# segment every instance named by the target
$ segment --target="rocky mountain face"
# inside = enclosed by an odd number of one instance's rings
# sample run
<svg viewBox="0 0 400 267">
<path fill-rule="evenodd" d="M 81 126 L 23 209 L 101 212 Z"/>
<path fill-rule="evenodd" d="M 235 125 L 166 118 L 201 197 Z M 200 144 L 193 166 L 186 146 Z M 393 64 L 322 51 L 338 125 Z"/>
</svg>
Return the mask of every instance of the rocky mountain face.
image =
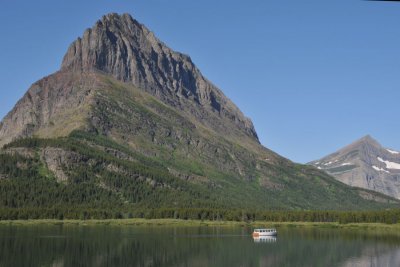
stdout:
<svg viewBox="0 0 400 267">
<path fill-rule="evenodd" d="M 0 124 L 0 175 L 0 207 L 22 208 L 33 203 L 43 207 L 47 205 L 103 207 L 167 207 L 172 208 L 187 207 L 277 209 L 358 209 L 390 207 L 398 203 L 393 199 L 377 193 L 347 186 L 313 167 L 295 164 L 260 145 L 252 122 L 217 88 L 204 78 L 188 56 L 173 51 L 160 41 L 146 28 L 128 15 L 108 14 L 89 29 L 69 47 L 59 71 L 35 83 Z"/>
<path fill-rule="evenodd" d="M 319 160 L 311 162 L 310 164 L 320 169 L 325 171 L 340 181 L 351 186 L 373 190 L 400 199 L 400 152 L 382 147 L 376 140 L 369 136 L 365 136 L 359 140 L 343 148 L 338 151 Z"/>
<path fill-rule="evenodd" d="M 30 88 L 3 120 L 0 125 L 0 146 L 1 146 L 19 138 L 34 136 L 47 137 L 55 137 L 66 136 L 73 130 L 84 127 L 87 121 L 93 97 L 93 91 L 96 87 L 97 79 L 96 74 L 91 73 L 57 72 L 33 84 Z"/>
<path fill-rule="evenodd" d="M 166 103 L 193 117 L 207 127 L 219 133 L 223 132 L 226 137 L 252 139 L 258 143 L 258 138 L 252 122 L 216 87 L 210 82 L 204 78 L 188 56 L 174 51 L 161 42 L 144 26 L 127 14 L 122 15 L 110 14 L 105 16 L 90 29 L 86 30 L 82 37 L 71 44 L 63 60 L 61 70 L 55 75 L 44 79 L 33 85 L 24 97 L 4 120 L 3 125 L 0 129 L 0 146 L 16 137 L 27 136 L 34 134 L 35 130 L 49 123 L 48 119 L 57 113 L 57 102 L 61 106 L 75 109 L 82 101 L 83 94 L 88 93 L 78 89 L 76 80 L 82 77 L 72 77 L 70 73 L 82 73 L 101 72 L 111 75 L 118 80 L 129 83 L 144 90 Z M 72 102 L 64 104 L 65 93 L 72 94 L 80 94 L 68 99 Z M 85 89 L 91 86 L 91 81 L 84 81 Z M 59 87 L 50 91 L 49 87 Z M 58 92 L 60 95 L 51 95 Z M 20 112 L 24 109 L 29 112 Z M 61 130 L 60 134 L 67 133 Z M 17 109 L 21 114 L 16 114 Z"/>
<path fill-rule="evenodd" d="M 118 80 L 132 84 L 137 87 L 145 90 L 165 103 L 193 116 L 198 120 L 218 132 L 223 132 L 227 135 L 240 135 L 245 134 L 258 141 L 257 135 L 252 123 L 221 91 L 205 78 L 193 63 L 189 56 L 173 51 L 154 36 L 154 34 L 127 14 L 120 16 L 116 14 L 110 14 L 105 16 L 90 29 L 86 30 L 82 38 L 78 38 L 69 48 L 63 60 L 61 70 L 88 71 L 95 69 L 111 75 Z"/>
</svg>

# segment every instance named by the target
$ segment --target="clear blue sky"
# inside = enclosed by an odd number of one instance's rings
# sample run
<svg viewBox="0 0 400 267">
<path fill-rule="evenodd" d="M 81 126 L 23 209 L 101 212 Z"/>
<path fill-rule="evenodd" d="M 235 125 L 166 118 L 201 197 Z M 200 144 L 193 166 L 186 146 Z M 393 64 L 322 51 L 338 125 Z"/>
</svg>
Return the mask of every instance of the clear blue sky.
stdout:
<svg viewBox="0 0 400 267">
<path fill-rule="evenodd" d="M 400 4 L 387 2 L 372 2 L 357 0 L 290 0 L 286 1 L 252 0 L 199 0 L 195 1 L 175 0 L 2 0 L 0 4 L 0 117 L 4 117 L 33 82 L 57 70 L 68 45 L 104 14 L 111 12 L 128 13 L 152 30 L 156 35 L 173 49 L 189 54 L 205 76 L 219 87 L 253 120 L 262 143 L 269 148 L 296 162 L 307 162 L 325 155 L 369 133 L 386 146 L 400 151 Z"/>
</svg>

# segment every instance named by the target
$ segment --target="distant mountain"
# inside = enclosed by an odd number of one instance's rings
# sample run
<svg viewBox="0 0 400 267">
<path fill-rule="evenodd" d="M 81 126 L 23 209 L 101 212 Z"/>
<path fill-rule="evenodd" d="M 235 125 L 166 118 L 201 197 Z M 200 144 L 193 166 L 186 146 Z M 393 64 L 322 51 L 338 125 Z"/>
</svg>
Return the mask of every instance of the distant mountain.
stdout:
<svg viewBox="0 0 400 267">
<path fill-rule="evenodd" d="M 316 161 L 310 162 L 310 164 L 324 171 L 333 176 L 340 181 L 348 185 L 373 190 L 400 199 L 400 152 L 382 147 L 379 143 L 370 136 L 365 136 L 359 140 L 343 148 L 336 152 Z"/>
<path fill-rule="evenodd" d="M 0 155 L 0 207 L 10 208 L 57 207 L 74 210 L 80 207 L 114 209 L 157 208 L 186 208 L 305 209 L 374 209 L 391 207 L 399 203 L 393 199 L 367 190 L 350 188 L 314 167 L 296 164 L 261 146 L 252 123 L 221 91 L 205 78 L 188 57 L 169 48 L 144 26 L 128 15 L 108 14 L 98 21 L 69 47 L 59 71 L 35 83 L 0 123 L 0 145 L 4 145 Z"/>
</svg>

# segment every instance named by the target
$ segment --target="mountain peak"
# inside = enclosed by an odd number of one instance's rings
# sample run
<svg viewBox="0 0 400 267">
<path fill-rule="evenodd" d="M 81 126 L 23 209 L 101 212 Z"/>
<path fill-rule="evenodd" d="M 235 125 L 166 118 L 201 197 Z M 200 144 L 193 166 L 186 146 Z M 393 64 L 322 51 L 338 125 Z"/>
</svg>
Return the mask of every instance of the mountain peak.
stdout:
<svg viewBox="0 0 400 267">
<path fill-rule="evenodd" d="M 123 65 L 117 66 L 118 60 L 127 57 L 127 49 L 132 45 L 132 40 L 124 40 L 124 37 L 133 36 L 137 37 L 147 35 L 149 31 L 145 27 L 135 20 L 128 14 L 109 13 L 96 22 L 94 26 L 86 30 L 82 37 L 77 38 L 77 40 L 71 44 L 67 52 L 64 57 L 61 67 L 62 70 L 87 70 L 96 69 L 111 74 L 116 74 L 117 69 L 118 70 L 126 73 L 120 73 L 120 79 L 125 80 L 129 79 L 129 74 L 125 68 L 128 68 L 126 59 Z"/>
<path fill-rule="evenodd" d="M 400 153 L 396 151 L 384 148 L 370 135 L 366 135 L 353 143 L 319 160 L 309 163 L 316 167 L 327 172 L 343 183 L 353 186 L 369 189 L 400 199 L 400 183 L 398 178 L 400 177 Z"/>
<path fill-rule="evenodd" d="M 215 86 L 205 78 L 187 55 L 174 51 L 159 40 L 151 31 L 127 14 L 119 15 L 115 13 L 111 13 L 102 17 L 92 28 L 85 31 L 82 37 L 73 42 L 64 57 L 61 69 L 65 71 L 74 71 L 83 72 L 98 71 L 108 74 L 121 81 L 129 83 L 155 96 L 165 103 L 180 109 L 218 132 L 230 132 L 233 125 L 239 135 L 244 134 L 259 143 L 257 135 L 251 120 L 245 117 L 239 109 Z M 231 126 L 220 129 L 223 124 Z M 221 123 L 221 117 L 226 123 Z"/>
<path fill-rule="evenodd" d="M 359 139 L 361 141 L 377 141 L 370 135 L 368 134 Z"/>
<path fill-rule="evenodd" d="M 368 134 L 366 135 L 359 139 L 362 140 L 373 140 L 373 137 L 370 135 Z"/>
<path fill-rule="evenodd" d="M 351 145 L 349 146 L 352 146 L 357 145 L 355 146 L 362 145 L 366 145 L 370 146 L 381 147 L 380 143 L 370 135 L 367 135 L 363 137 L 356 141 Z"/>
<path fill-rule="evenodd" d="M 15 138 L 37 134 L 41 129 L 48 137 L 50 132 L 42 128 L 51 123 L 55 112 L 64 113 L 68 110 L 62 110 L 58 107 L 72 100 L 70 105 L 74 106 L 92 99 L 81 94 L 86 93 L 90 96 L 94 91 L 84 92 L 83 88 L 98 82 L 98 75 L 117 80 L 147 93 L 153 96 L 168 106 L 177 110 L 197 126 L 201 126 L 230 140 L 241 140 L 243 144 L 260 144 L 253 124 L 223 92 L 206 79 L 188 56 L 173 50 L 156 38 L 154 34 L 143 25 L 127 14 L 110 13 L 104 16 L 72 43 L 64 56 L 60 71 L 41 80 L 33 85 L 0 125 L 0 146 Z M 63 97 L 72 95 L 67 90 L 72 90 L 79 96 L 77 99 Z M 55 136 L 64 136 L 69 131 L 59 130 Z M 76 123 L 74 127 L 67 127 L 72 130 L 82 123 Z M 78 86 L 81 81 L 86 86 Z M 72 83 L 78 88 L 71 88 Z M 42 103 L 45 98 L 46 104 Z"/>
<path fill-rule="evenodd" d="M 109 20 L 113 20 L 118 19 L 116 20 L 124 19 L 128 19 L 133 21 L 133 19 L 131 15 L 127 13 L 124 13 L 120 15 L 120 14 L 112 12 L 113 13 L 109 13 L 102 16 L 102 20 L 104 21 Z"/>
<path fill-rule="evenodd" d="M 157 78 L 155 71 L 175 71 L 172 69 L 167 69 L 168 62 L 164 62 L 165 66 L 159 66 L 157 61 L 165 59 L 166 56 L 170 56 L 178 63 L 186 63 L 191 70 L 197 69 L 191 61 L 189 56 L 174 51 L 168 47 L 155 36 L 151 31 L 128 14 L 109 13 L 96 22 L 92 28 L 89 28 L 84 32 L 82 37 L 78 37 L 70 46 L 63 59 L 61 70 L 69 70 L 90 71 L 94 69 L 109 74 L 122 81 L 126 81 L 136 83 L 142 87 L 153 87 L 155 82 L 162 86 L 167 81 Z M 158 70 L 159 67 L 164 67 L 164 69 Z"/>
</svg>

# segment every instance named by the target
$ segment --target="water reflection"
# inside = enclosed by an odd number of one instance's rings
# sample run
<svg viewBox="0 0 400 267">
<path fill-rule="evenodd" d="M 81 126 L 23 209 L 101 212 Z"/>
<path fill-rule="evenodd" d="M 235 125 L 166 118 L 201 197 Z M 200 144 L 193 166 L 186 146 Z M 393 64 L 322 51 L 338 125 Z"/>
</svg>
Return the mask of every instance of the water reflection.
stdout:
<svg viewBox="0 0 400 267">
<path fill-rule="evenodd" d="M 257 240 L 251 237 L 252 229 L 242 228 L 186 227 L 121 227 L 99 226 L 88 227 L 76 226 L 0 226 L 0 266 L 162 266 L 288 266 L 397 266 L 400 261 L 400 240 L 396 236 L 384 235 L 380 233 L 373 234 L 365 232 L 361 232 L 326 229 L 279 229 L 279 240 L 275 237 L 264 237 Z"/>
<path fill-rule="evenodd" d="M 277 237 L 273 236 L 266 236 L 262 237 L 253 237 L 254 242 L 257 243 L 275 243 L 277 241 Z"/>
</svg>

